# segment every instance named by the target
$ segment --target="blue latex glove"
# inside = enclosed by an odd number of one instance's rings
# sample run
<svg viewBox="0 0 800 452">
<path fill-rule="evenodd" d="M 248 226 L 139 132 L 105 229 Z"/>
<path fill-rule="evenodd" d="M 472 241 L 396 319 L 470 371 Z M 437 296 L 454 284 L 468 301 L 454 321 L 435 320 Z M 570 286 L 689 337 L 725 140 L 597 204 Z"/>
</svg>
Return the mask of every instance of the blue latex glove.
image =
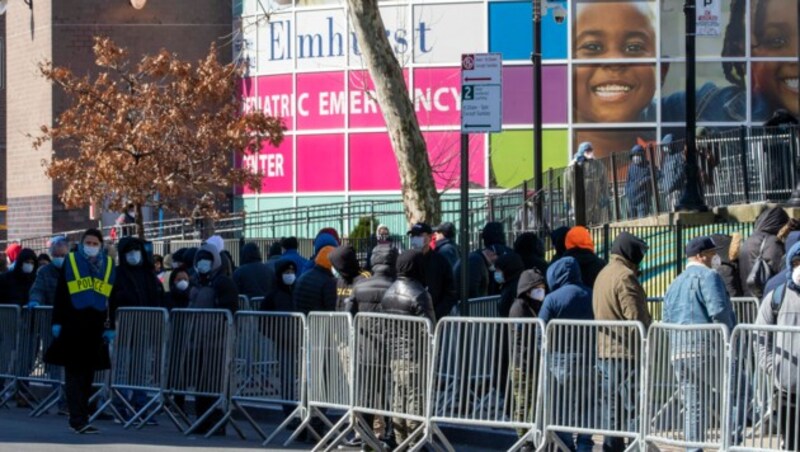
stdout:
<svg viewBox="0 0 800 452">
<path fill-rule="evenodd" d="M 109 343 L 113 342 L 116 336 L 116 332 L 113 330 L 105 330 L 102 336 L 105 341 L 105 342 Z"/>
<path fill-rule="evenodd" d="M 51 331 L 54 338 L 58 338 L 60 334 L 61 330 L 61 325 L 57 324 L 53 325 L 52 324 Z"/>
<path fill-rule="evenodd" d="M 27 308 L 32 309 L 41 305 L 40 304 L 38 301 L 29 301 L 29 302 L 26 306 Z"/>
</svg>

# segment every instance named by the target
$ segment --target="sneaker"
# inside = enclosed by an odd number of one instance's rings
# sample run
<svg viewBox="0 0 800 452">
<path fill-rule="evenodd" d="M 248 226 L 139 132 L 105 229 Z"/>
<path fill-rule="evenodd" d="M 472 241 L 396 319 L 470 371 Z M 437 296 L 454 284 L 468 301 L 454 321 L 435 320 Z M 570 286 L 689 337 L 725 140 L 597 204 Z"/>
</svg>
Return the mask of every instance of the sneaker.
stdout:
<svg viewBox="0 0 800 452">
<path fill-rule="evenodd" d="M 98 434 L 99 430 L 90 424 L 87 424 L 83 426 L 78 428 L 73 428 L 74 432 L 78 434 Z"/>
</svg>

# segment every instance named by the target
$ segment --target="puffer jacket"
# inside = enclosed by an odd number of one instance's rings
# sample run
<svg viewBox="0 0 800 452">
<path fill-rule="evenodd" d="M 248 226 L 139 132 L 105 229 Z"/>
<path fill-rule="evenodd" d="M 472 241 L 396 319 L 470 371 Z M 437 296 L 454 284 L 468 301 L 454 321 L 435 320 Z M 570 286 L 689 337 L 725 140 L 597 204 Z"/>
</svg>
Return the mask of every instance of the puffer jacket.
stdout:
<svg viewBox="0 0 800 452">
<path fill-rule="evenodd" d="M 349 300 L 346 310 L 354 315 L 360 312 L 381 312 L 381 303 L 385 294 L 395 281 L 396 275 L 395 267 L 399 253 L 397 249 L 388 244 L 386 245 L 379 245 L 374 248 L 372 252 L 372 267 L 373 273 L 372 277 L 362 280 L 356 283 L 353 288 L 352 295 Z"/>
<path fill-rule="evenodd" d="M 52 306 L 54 303 L 56 290 L 59 278 L 61 273 L 61 269 L 52 263 L 39 268 L 33 284 L 30 289 L 29 300 L 37 302 L 42 305 Z"/>
<path fill-rule="evenodd" d="M 800 348 L 800 335 L 796 334 L 775 333 L 775 334 L 762 334 L 758 344 L 758 352 L 759 364 L 772 378 L 774 386 L 781 391 L 793 391 L 797 389 L 800 376 L 800 363 L 796 360 L 797 353 Z M 769 291 L 761 303 L 756 322 L 757 325 L 771 325 L 795 327 L 800 326 L 800 289 L 792 282 L 790 273 L 786 273 L 782 285 L 783 296 L 780 302 L 775 316 L 773 304 L 773 293 Z M 787 268 L 791 268 L 791 260 L 800 255 L 800 243 L 796 243 L 790 249 L 785 259 Z"/>
<path fill-rule="evenodd" d="M 254 243 L 247 243 L 242 247 L 241 256 L 241 266 L 234 271 L 233 275 L 233 279 L 237 286 L 240 293 L 250 298 L 259 297 L 264 297 L 272 291 L 275 278 L 275 274 L 272 268 L 263 262 L 259 247 Z"/>
<path fill-rule="evenodd" d="M 0 275 L 0 304 L 14 304 L 22 306 L 28 303 L 30 292 L 36 278 L 38 266 L 38 262 L 37 257 L 34 251 L 28 248 L 23 248 L 17 257 L 14 268 L 6 273 Z M 34 264 L 33 270 L 30 274 L 23 273 L 23 262 L 27 260 L 32 260 Z"/>
<path fill-rule="evenodd" d="M 164 303 L 164 296 L 163 285 L 154 272 L 154 265 L 145 249 L 145 243 L 136 237 L 123 237 L 117 245 L 119 260 L 119 264 L 116 269 L 117 275 L 110 297 L 110 302 L 118 307 L 162 307 Z M 139 265 L 131 266 L 126 259 L 126 254 L 137 250 L 141 252 L 141 261 Z"/>
<path fill-rule="evenodd" d="M 498 303 L 498 313 L 501 318 L 505 318 L 509 317 L 511 307 L 517 295 L 518 283 L 520 275 L 525 268 L 522 258 L 515 251 L 499 257 L 495 263 L 497 270 L 502 271 L 504 277 L 504 281 L 501 285 L 500 299 Z"/>
<path fill-rule="evenodd" d="M 238 290 L 233 280 L 224 274 L 222 260 L 220 253 L 214 245 L 204 244 L 194 256 L 194 266 L 196 267 L 198 261 L 212 257 L 212 270 L 206 275 L 198 274 L 195 283 L 191 288 L 189 296 L 189 308 L 202 309 L 227 309 L 234 314 L 238 308 Z"/>
<path fill-rule="evenodd" d="M 298 266 L 294 261 L 286 259 L 280 259 L 275 264 L 275 272 L 272 291 L 267 295 L 261 303 L 260 310 L 266 311 L 290 312 L 294 311 L 293 298 L 293 293 L 294 287 L 297 283 L 297 279 L 293 285 L 288 285 L 283 282 L 283 273 L 292 267 L 297 274 Z"/>
<path fill-rule="evenodd" d="M 316 263 L 313 268 L 305 272 L 296 280 L 293 292 L 293 298 L 294 310 L 307 315 L 310 311 L 334 311 L 336 306 L 337 293 L 336 295 L 337 283 L 330 270 Z"/>
<path fill-rule="evenodd" d="M 351 245 L 342 245 L 331 252 L 329 256 L 332 266 L 339 274 L 336 280 L 336 287 L 337 297 L 335 310 L 339 312 L 344 312 L 346 303 L 351 296 L 354 285 L 360 281 L 371 277 L 370 273 L 360 268 L 355 250 Z"/>
<path fill-rule="evenodd" d="M 433 324 L 436 320 L 431 298 L 422 282 L 424 278 L 423 259 L 422 253 L 417 250 L 409 250 L 398 257 L 397 267 L 398 278 L 386 292 L 381 303 L 382 313 L 425 318 Z M 385 336 L 387 340 L 392 359 L 399 359 L 408 360 L 416 356 L 415 349 L 425 343 L 428 339 L 424 337 L 411 337 L 409 331 L 387 331 Z"/>
<path fill-rule="evenodd" d="M 761 249 L 762 243 L 764 244 L 762 256 L 770 269 L 773 276 L 781 271 L 785 251 L 784 244 L 777 237 L 778 231 L 790 220 L 783 208 L 774 207 L 764 211 L 758 218 L 755 225 L 753 234 L 742 245 L 739 256 L 739 271 L 741 286 L 745 296 L 755 296 L 760 298 L 763 294 L 763 288 L 759 288 L 754 294 L 747 286 L 748 277 Z"/>
<path fill-rule="evenodd" d="M 647 329 L 652 321 L 646 305 L 646 296 L 643 288 L 637 278 L 637 269 L 647 249 L 647 245 L 640 239 L 624 231 L 615 240 L 612 246 L 610 262 L 600 273 L 593 290 L 593 311 L 595 320 L 622 321 L 640 321 Z M 635 359 L 640 358 L 626 346 L 636 344 L 633 334 L 629 336 L 620 336 L 602 328 L 598 333 L 598 357 L 603 358 L 616 358 Z"/>
</svg>

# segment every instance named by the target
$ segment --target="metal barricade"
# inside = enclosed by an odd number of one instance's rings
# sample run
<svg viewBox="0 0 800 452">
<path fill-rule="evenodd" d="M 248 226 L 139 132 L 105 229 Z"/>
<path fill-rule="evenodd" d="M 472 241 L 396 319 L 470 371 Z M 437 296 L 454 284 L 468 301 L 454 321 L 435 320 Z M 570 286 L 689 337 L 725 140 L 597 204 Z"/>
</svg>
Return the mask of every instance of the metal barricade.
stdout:
<svg viewBox="0 0 800 452">
<path fill-rule="evenodd" d="M 726 327 L 720 324 L 680 325 L 659 323 L 651 326 L 648 332 L 648 356 L 646 369 L 645 442 L 660 445 L 688 448 L 722 448 L 726 429 L 725 422 L 728 418 L 725 414 L 729 404 L 725 383 L 729 372 L 728 337 Z"/>
<path fill-rule="evenodd" d="M 758 315 L 759 303 L 758 299 L 754 297 L 732 297 L 731 300 L 738 324 L 754 324 Z"/>
<path fill-rule="evenodd" d="M 538 443 L 541 433 L 541 427 L 537 401 L 540 394 L 540 373 L 542 366 L 541 346 L 544 334 L 544 323 L 535 319 L 482 319 L 444 318 L 437 325 L 434 343 L 433 379 L 430 390 L 428 442 L 432 442 L 436 435 L 449 451 L 454 449 L 436 424 L 441 423 L 517 429 L 520 439 L 513 450 L 525 443 Z"/>
<path fill-rule="evenodd" d="M 756 325 L 740 325 L 734 331 L 731 338 L 731 367 L 730 392 L 736 395 L 736 403 L 741 409 L 729 410 L 731 434 L 726 449 L 732 451 L 798 450 L 800 443 L 800 368 L 797 361 L 800 351 L 800 327 L 787 327 Z"/>
<path fill-rule="evenodd" d="M 651 316 L 653 322 L 661 322 L 663 318 L 663 297 L 649 297 L 646 299 L 647 309 Z"/>
<path fill-rule="evenodd" d="M 369 331 L 369 335 L 356 334 L 354 340 L 353 367 L 354 371 L 353 402 L 350 415 L 355 419 L 355 429 L 365 443 L 376 449 L 381 449 L 381 443 L 372 431 L 372 423 L 366 420 L 372 416 L 393 417 L 394 430 L 399 450 L 409 448 L 416 450 L 423 446 L 427 412 L 426 403 L 432 354 L 431 337 L 431 322 L 425 318 L 382 314 L 357 314 L 354 322 L 356 331 Z M 384 341 L 376 344 L 370 339 L 374 336 L 384 337 Z"/>
<path fill-rule="evenodd" d="M 353 320 L 349 313 L 311 312 L 307 318 L 308 328 L 308 415 L 300 428 L 307 427 L 314 418 L 318 418 L 330 428 L 328 432 L 317 444 L 313 450 L 324 450 L 331 443 L 339 442 L 356 428 L 356 417 L 347 415 L 343 416 L 334 424 L 329 420 L 326 410 L 349 411 L 352 405 L 353 363 L 351 359 L 355 334 L 362 337 L 360 343 L 362 347 L 371 346 L 379 351 L 383 350 L 384 337 L 375 331 L 364 329 L 353 331 Z"/>
<path fill-rule="evenodd" d="M 643 381 L 641 365 L 644 360 L 645 339 L 644 326 L 638 321 L 599 321 L 555 320 L 547 324 L 544 384 L 544 438 L 541 445 L 554 444 L 562 448 L 574 449 L 576 442 L 572 435 L 577 433 L 577 449 L 593 445 L 591 435 L 601 434 L 614 439 L 624 445 L 624 439 L 629 439 L 628 449 L 641 447 L 642 441 L 641 416 Z"/>
<path fill-rule="evenodd" d="M 495 318 L 499 317 L 498 304 L 501 297 L 494 295 L 496 296 L 489 296 L 469 299 L 468 301 L 469 317 L 474 317 Z"/>
<path fill-rule="evenodd" d="M 0 305 L 0 409 L 4 406 L 13 398 L 16 386 L 16 376 L 15 367 L 18 348 L 18 341 L 20 326 L 20 307 L 13 305 Z"/>
<path fill-rule="evenodd" d="M 63 381 L 63 372 L 61 367 L 45 363 L 44 358 L 45 353 L 53 341 L 51 329 L 53 308 L 48 306 L 42 306 L 31 309 L 26 307 L 21 311 L 17 366 L 18 395 L 32 406 L 31 416 L 37 417 L 42 415 L 59 401 Z M 48 388 L 46 397 L 40 398 L 32 388 L 36 386 Z"/>
<path fill-rule="evenodd" d="M 156 308 L 120 308 L 116 313 L 116 326 L 117 336 L 112 345 L 112 369 L 110 375 L 110 386 L 109 397 L 102 408 L 110 407 L 116 416 L 122 420 L 126 429 L 135 424 L 139 429 L 165 408 L 165 398 L 163 393 L 168 331 L 168 315 L 166 309 Z M 120 413 L 117 406 L 125 408 L 126 413 Z M 114 405 L 114 401 L 120 402 Z"/>
<path fill-rule="evenodd" d="M 215 309 L 173 309 L 170 314 L 166 380 L 166 397 L 165 411 L 178 428 L 187 436 L 202 426 L 207 438 L 230 420 L 231 414 L 227 407 L 229 400 L 229 384 L 233 323 L 230 311 Z M 197 419 L 192 424 L 183 410 L 172 397 L 177 395 L 194 396 Z M 239 435 L 244 436 L 235 423 L 231 423 Z"/>
<path fill-rule="evenodd" d="M 250 300 L 249 306 L 249 310 L 254 311 L 259 311 L 261 310 L 261 306 L 265 298 L 266 297 L 262 297 L 258 296 L 260 297 L 252 297 Z"/>
<path fill-rule="evenodd" d="M 296 313 L 256 312 L 240 312 L 235 315 L 235 325 L 236 329 L 231 387 L 231 408 L 240 412 L 267 444 L 294 419 L 304 420 L 305 416 L 305 377 L 306 323 L 305 316 Z M 283 407 L 291 407 L 291 411 L 283 422 L 269 435 L 265 433 L 248 411 L 248 408 L 263 408 L 269 405 L 277 405 Z M 297 435 L 293 435 L 287 443 Z"/>
<path fill-rule="evenodd" d="M 249 311 L 251 310 L 251 306 L 249 298 L 245 295 L 239 295 L 238 298 L 238 310 L 241 311 Z"/>
</svg>

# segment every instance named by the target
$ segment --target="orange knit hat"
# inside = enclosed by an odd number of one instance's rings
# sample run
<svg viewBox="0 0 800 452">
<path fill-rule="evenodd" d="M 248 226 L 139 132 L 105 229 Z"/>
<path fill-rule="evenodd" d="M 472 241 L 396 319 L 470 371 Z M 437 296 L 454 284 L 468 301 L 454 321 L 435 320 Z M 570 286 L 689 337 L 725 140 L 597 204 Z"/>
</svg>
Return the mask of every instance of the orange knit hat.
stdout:
<svg viewBox="0 0 800 452">
<path fill-rule="evenodd" d="M 315 259 L 315 264 L 316 264 L 328 270 L 331 270 L 332 266 L 329 256 L 329 254 L 336 248 L 332 246 L 324 246 L 318 253 Z"/>
<path fill-rule="evenodd" d="M 595 251 L 594 242 L 588 229 L 582 226 L 576 226 L 571 228 L 567 234 L 565 240 L 565 245 L 567 250 L 578 248 L 585 249 L 593 252 Z"/>
</svg>

